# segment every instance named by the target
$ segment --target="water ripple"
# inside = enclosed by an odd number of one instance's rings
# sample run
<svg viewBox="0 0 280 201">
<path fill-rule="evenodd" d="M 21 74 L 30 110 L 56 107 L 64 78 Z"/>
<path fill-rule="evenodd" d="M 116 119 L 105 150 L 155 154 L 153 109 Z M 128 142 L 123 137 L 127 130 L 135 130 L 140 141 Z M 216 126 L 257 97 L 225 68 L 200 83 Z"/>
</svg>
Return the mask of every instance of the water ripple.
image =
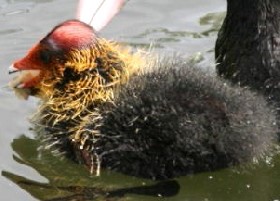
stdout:
<svg viewBox="0 0 280 201">
<path fill-rule="evenodd" d="M 17 33 L 23 31 L 23 29 L 21 28 L 9 28 L 11 29 L 0 30 L 0 35 L 6 35 L 14 33 Z"/>
<path fill-rule="evenodd" d="M 30 9 L 19 9 L 15 10 L 7 12 L 2 13 L 3 16 L 12 15 L 25 13 L 29 13 L 30 11 Z"/>
</svg>

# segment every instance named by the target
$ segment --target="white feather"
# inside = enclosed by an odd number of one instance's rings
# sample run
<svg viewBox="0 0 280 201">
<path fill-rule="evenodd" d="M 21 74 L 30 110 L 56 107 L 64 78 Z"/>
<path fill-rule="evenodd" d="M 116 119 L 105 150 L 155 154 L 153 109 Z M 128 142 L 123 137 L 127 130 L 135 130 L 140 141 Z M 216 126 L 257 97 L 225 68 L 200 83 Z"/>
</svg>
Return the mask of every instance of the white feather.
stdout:
<svg viewBox="0 0 280 201">
<path fill-rule="evenodd" d="M 119 11 L 124 4 L 126 0 L 79 0 L 78 8 L 77 13 L 77 19 L 86 23 L 93 27 L 97 32 L 99 31 L 106 26 Z"/>
</svg>

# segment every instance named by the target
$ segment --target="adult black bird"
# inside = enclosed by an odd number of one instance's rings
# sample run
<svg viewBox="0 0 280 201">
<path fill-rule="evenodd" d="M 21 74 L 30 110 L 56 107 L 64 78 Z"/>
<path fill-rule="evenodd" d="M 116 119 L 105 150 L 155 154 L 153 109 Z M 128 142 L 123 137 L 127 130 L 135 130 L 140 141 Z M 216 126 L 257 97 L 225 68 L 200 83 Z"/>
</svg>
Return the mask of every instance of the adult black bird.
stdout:
<svg viewBox="0 0 280 201">
<path fill-rule="evenodd" d="M 243 86 L 248 86 L 253 89 L 265 94 L 268 100 L 280 106 L 280 36 L 280 2 L 277 0 L 227 0 L 227 13 L 222 26 L 219 32 L 217 42 L 216 40 L 215 54 L 217 65 L 217 71 L 219 75 Z"/>
</svg>

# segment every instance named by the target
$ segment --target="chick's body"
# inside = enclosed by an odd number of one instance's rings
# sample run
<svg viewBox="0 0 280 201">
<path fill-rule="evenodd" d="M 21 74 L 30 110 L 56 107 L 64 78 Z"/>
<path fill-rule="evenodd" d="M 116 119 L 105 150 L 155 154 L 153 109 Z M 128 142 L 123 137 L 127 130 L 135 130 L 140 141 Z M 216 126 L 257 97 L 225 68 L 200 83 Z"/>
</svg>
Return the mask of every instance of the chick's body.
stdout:
<svg viewBox="0 0 280 201">
<path fill-rule="evenodd" d="M 166 179 L 197 172 L 214 170 L 259 159 L 269 152 L 275 139 L 277 130 L 275 123 L 275 118 L 271 110 L 267 108 L 265 100 L 246 90 L 227 86 L 222 80 L 209 76 L 195 68 L 188 66 L 178 58 L 173 58 L 177 61 L 168 59 L 155 64 L 154 70 L 131 78 L 128 83 L 118 91 L 114 103 L 104 103 L 98 108 L 99 114 L 89 117 L 82 133 L 99 133 L 87 142 L 92 145 L 93 152 L 103 167 L 131 175 L 157 179 Z"/>
<path fill-rule="evenodd" d="M 42 134 L 46 148 L 50 147 L 58 153 L 62 153 L 89 167 L 91 171 L 99 173 L 100 168 L 107 168 L 130 175 L 158 179 L 170 178 L 196 172 L 212 170 L 246 162 L 261 158 L 272 150 L 277 131 L 274 113 L 267 105 L 263 98 L 247 90 L 236 87 L 229 86 L 222 80 L 216 77 L 208 75 L 195 68 L 190 66 L 180 58 L 169 58 L 147 62 L 148 59 L 140 59 L 138 54 L 132 54 L 112 43 L 96 37 L 86 45 L 81 45 L 74 36 L 74 46 L 69 49 L 69 43 L 61 42 L 58 36 L 54 37 L 56 30 L 70 31 L 62 27 L 74 24 L 82 27 L 86 26 L 77 21 L 60 24 L 43 41 L 51 51 L 63 53 L 63 57 L 50 56 L 47 67 L 41 68 L 41 81 L 30 88 L 42 98 L 42 103 L 34 121 L 38 132 Z M 26 58 L 14 64 L 15 68 L 20 69 Z M 60 41 L 52 45 L 55 41 L 50 42 L 51 38 Z"/>
</svg>

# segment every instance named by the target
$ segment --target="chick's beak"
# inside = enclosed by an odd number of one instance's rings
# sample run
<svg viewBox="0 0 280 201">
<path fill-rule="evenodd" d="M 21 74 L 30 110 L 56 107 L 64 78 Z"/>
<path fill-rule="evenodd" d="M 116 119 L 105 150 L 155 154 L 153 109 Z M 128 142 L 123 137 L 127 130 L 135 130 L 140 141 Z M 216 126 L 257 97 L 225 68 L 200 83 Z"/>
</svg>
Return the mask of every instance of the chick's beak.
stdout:
<svg viewBox="0 0 280 201">
<path fill-rule="evenodd" d="M 41 80 L 42 76 L 41 71 L 42 73 L 42 69 L 41 67 L 42 63 L 38 59 L 38 51 L 40 51 L 40 45 L 36 45 L 30 49 L 26 56 L 14 62 L 8 69 L 8 73 L 11 74 L 16 75 L 10 80 L 9 85 L 9 87 L 14 90 L 16 94 L 18 94 L 25 99 L 30 95 L 34 88 L 36 88 L 39 84 Z"/>
<path fill-rule="evenodd" d="M 20 69 L 15 66 L 15 64 L 13 64 L 8 68 L 8 72 L 9 74 L 13 74 L 15 73 L 16 75 L 8 84 L 11 89 L 13 89 L 17 97 L 18 97 L 21 99 L 27 99 L 28 97 L 31 93 L 31 88 L 37 84 L 40 73 L 40 70 L 33 70 L 35 69 L 30 70 L 26 70 Z"/>
<path fill-rule="evenodd" d="M 9 67 L 8 72 L 9 74 L 13 74 L 16 73 L 17 75 L 11 80 L 9 84 L 11 88 L 28 88 L 32 87 L 37 83 L 38 77 L 40 74 L 40 70 L 36 69 L 22 69 L 16 65 L 18 63 L 14 63 Z"/>
</svg>

